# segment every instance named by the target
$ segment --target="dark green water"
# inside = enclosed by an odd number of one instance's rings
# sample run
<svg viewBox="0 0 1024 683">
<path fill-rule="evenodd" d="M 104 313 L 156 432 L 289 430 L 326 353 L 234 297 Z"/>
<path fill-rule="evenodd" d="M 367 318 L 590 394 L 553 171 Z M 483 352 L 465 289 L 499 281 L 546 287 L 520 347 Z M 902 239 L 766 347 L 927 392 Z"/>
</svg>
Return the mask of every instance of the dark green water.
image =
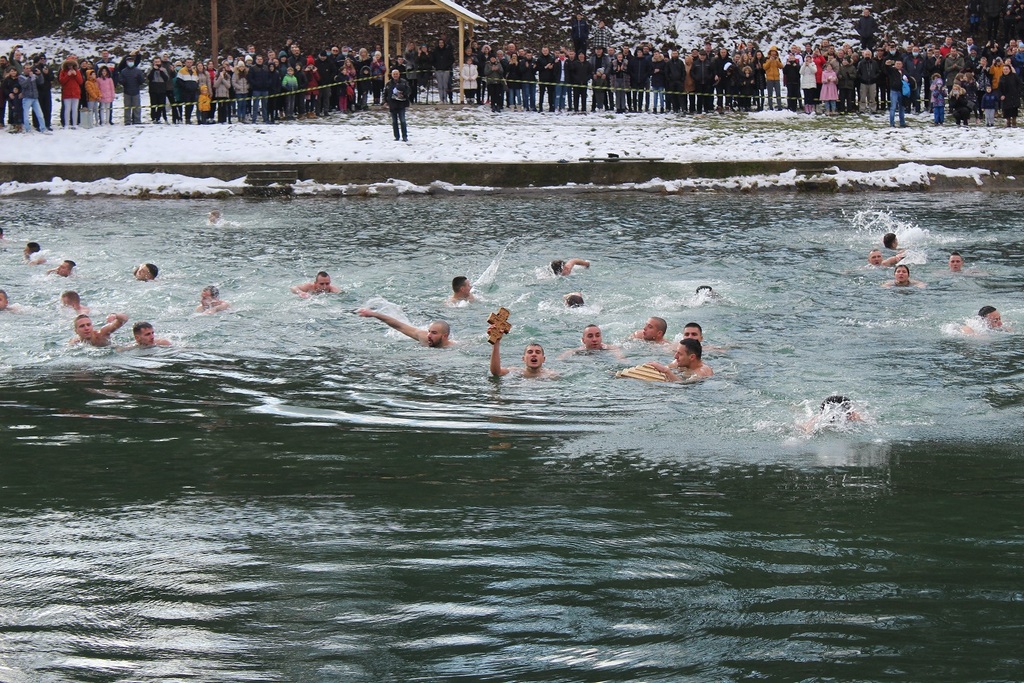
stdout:
<svg viewBox="0 0 1024 683">
<path fill-rule="evenodd" d="M 206 229 L 204 202 L 11 202 L 16 234 L 79 256 L 81 272 L 73 283 L 93 307 L 151 319 L 176 348 L 152 354 L 66 350 L 71 321 L 51 303 L 62 284 L 24 270 L 15 244 L 3 251 L 2 285 L 29 310 L 0 319 L 0 681 L 396 681 L 1021 680 L 1024 664 L 1024 462 L 1019 334 L 966 340 L 954 330 L 983 303 L 997 304 L 1007 324 L 1024 324 L 1018 199 L 1010 198 L 973 234 L 954 220 L 987 210 L 988 196 L 963 196 L 951 208 L 910 196 L 896 218 L 928 261 L 912 267 L 929 289 L 897 294 L 877 287 L 889 275 L 859 269 L 880 228 L 853 215 L 864 201 L 838 198 L 830 213 L 805 200 L 725 198 L 568 199 L 556 212 L 605 221 L 584 238 L 566 226 L 537 241 L 536 224 L 553 203 L 522 199 L 221 205 L 237 222 L 233 232 Z M 592 358 L 553 360 L 592 318 L 617 342 L 657 312 L 665 312 L 673 335 L 691 318 L 730 351 L 709 356 L 717 377 L 699 387 L 669 388 L 610 379 L 616 363 Z M 482 316 L 503 302 L 523 329 L 509 337 L 509 364 L 527 337 L 543 340 L 562 379 L 545 383 L 487 379 Z M 403 304 L 416 324 L 440 315 L 452 321 L 461 347 L 445 353 L 421 349 L 350 312 L 373 295 Z M 847 430 L 804 435 L 796 428 L 811 405 L 835 390 L 851 394 L 870 420 Z M 445 278 L 463 271 L 476 278 L 514 236 L 481 306 L 452 310 L 440 305 Z M 295 302 L 285 288 L 323 263 L 348 292 L 335 301 Z M 539 278 L 534 269 L 551 254 L 592 256 L 593 269 L 564 282 Z M 191 314 L 197 288 L 218 281 L 237 310 L 219 319 Z M 156 252 L 168 266 L 164 281 L 142 290 L 121 271 Z M 945 252 L 962 250 L 979 273 L 960 280 L 940 274 Z M 593 307 L 580 316 L 557 306 L 566 287 L 583 290 Z M 688 301 L 693 283 L 707 281 L 728 298 L 714 305 Z M 630 364 L 652 356 L 650 348 L 625 344 Z M 415 219 L 439 228 L 404 242 Z M 359 217 L 368 224 L 356 237 L 339 228 Z M 65 224 L 44 227 L 40 217 L 58 209 Z M 788 216 L 792 237 L 780 241 L 778 216 Z"/>
</svg>

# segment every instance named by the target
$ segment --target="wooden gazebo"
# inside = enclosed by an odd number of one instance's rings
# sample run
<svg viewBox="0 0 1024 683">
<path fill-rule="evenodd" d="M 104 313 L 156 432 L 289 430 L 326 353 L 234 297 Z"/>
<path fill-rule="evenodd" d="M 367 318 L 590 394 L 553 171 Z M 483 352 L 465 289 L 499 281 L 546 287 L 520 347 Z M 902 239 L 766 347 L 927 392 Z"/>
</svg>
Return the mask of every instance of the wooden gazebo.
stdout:
<svg viewBox="0 0 1024 683">
<path fill-rule="evenodd" d="M 454 68 L 455 76 L 459 84 L 460 102 L 466 102 L 459 75 L 464 59 L 465 31 L 468 26 L 470 39 L 472 39 L 474 27 L 478 25 L 487 26 L 487 20 L 451 0 L 403 0 L 369 20 L 369 26 L 382 26 L 384 31 L 383 44 L 388 73 L 391 69 L 390 32 L 393 25 L 397 31 L 397 44 L 401 51 L 402 41 L 401 29 L 403 21 L 416 14 L 427 13 L 448 13 L 456 16 L 458 28 L 458 58 Z"/>
</svg>

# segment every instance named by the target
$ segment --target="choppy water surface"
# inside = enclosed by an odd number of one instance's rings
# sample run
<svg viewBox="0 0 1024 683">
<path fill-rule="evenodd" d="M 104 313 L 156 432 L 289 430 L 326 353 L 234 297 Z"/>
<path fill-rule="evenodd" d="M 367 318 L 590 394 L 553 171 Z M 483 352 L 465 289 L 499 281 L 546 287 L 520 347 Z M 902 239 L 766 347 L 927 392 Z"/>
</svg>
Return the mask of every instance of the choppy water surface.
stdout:
<svg viewBox="0 0 1024 683">
<path fill-rule="evenodd" d="M 1024 664 L 1022 381 L 1023 198 L 980 195 L 791 198 L 759 197 L 474 198 L 268 202 L 31 200 L 4 202 L 7 238 L 0 252 L 0 285 L 24 311 L 0 316 L 0 681 L 732 680 L 1019 680 Z M 612 378 L 617 368 L 669 355 L 626 337 L 653 314 L 668 318 L 672 337 L 691 319 L 704 327 L 715 378 L 696 386 L 654 385 Z M 68 349 L 73 317 L 57 305 L 63 289 L 77 289 L 98 318 L 116 310 L 153 323 L 175 346 L 152 352 Z M 543 342 L 556 381 L 487 378 L 486 315 L 501 304 L 513 310 L 504 363 L 514 364 L 527 340 Z M 352 311 L 370 301 L 422 325 L 439 316 L 451 322 L 458 345 L 445 351 L 425 349 Z M 925 290 L 882 290 L 892 271 L 863 268 L 867 251 L 888 231 L 898 232 Z M 866 421 L 807 435 L 800 427 L 822 397 L 849 394 Z M 21 247 L 30 239 L 80 266 L 70 281 L 21 265 Z M 593 321 L 627 357 L 559 357 Z M 1018 332 L 968 336 L 958 330 L 986 303 Z M 287 290 L 326 268 L 345 294 L 301 301 Z M 199 288 L 217 283 L 234 309 L 214 317 L 194 314 Z M 483 303 L 445 307 L 449 281 L 469 274 Z M 560 280 L 547 275 L 545 263 L 572 255 L 591 259 L 593 268 Z M 155 283 L 132 281 L 131 266 L 147 260 L 163 269 Z M 963 252 L 970 272 L 952 277 L 944 265 L 950 249 Z M 560 298 L 581 290 L 589 305 L 569 311 Z M 722 296 L 710 302 L 693 296 L 699 284 L 711 284 Z M 205 224 L 212 208 L 224 211 L 226 226 Z"/>
</svg>

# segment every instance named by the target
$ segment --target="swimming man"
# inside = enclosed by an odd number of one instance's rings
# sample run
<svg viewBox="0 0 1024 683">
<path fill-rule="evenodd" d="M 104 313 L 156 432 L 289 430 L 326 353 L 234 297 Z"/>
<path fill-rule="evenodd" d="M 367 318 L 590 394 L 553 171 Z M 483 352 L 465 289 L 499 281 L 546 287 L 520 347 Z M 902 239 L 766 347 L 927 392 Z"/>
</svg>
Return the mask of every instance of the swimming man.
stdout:
<svg viewBox="0 0 1024 683">
<path fill-rule="evenodd" d="M 60 265 L 55 268 L 48 270 L 46 274 L 55 274 L 61 277 L 69 277 L 77 264 L 71 260 L 64 260 Z"/>
<path fill-rule="evenodd" d="M 663 318 L 657 317 L 650 317 L 643 328 L 634 332 L 632 338 L 659 344 L 666 344 L 671 343 L 664 338 L 667 331 L 667 323 Z"/>
<path fill-rule="evenodd" d="M 112 314 L 107 317 L 107 324 L 98 330 L 94 328 L 92 320 L 88 315 L 83 314 L 74 318 L 74 329 L 77 335 L 68 342 L 73 345 L 84 343 L 98 347 L 110 346 L 110 335 L 121 327 L 129 320 L 125 314 Z"/>
<path fill-rule="evenodd" d="M 301 297 L 307 298 L 311 295 L 317 295 L 331 293 L 340 293 L 341 289 L 332 284 L 330 275 L 324 271 L 319 271 L 316 275 L 314 281 L 292 286 L 290 290 Z"/>
<path fill-rule="evenodd" d="M 545 356 L 543 348 L 540 344 L 531 343 L 526 346 L 523 356 L 524 367 L 502 367 L 500 360 L 500 351 L 501 337 L 499 337 L 492 346 L 489 369 L 492 375 L 498 377 L 510 374 L 518 374 L 530 378 L 550 378 L 557 377 L 557 373 L 544 369 Z M 491 328 L 487 331 L 490 333 Z"/>
<path fill-rule="evenodd" d="M 370 309 L 361 308 L 357 310 L 358 315 L 365 317 L 371 317 L 379 320 L 425 346 L 433 348 L 446 348 L 455 344 L 449 339 L 450 333 L 450 325 L 443 321 L 434 321 L 424 330 L 398 320 L 394 318 Z"/>
<path fill-rule="evenodd" d="M 171 346 L 170 340 L 155 337 L 155 331 L 152 323 L 141 321 L 134 324 L 132 330 L 137 347 L 142 348 L 156 346 Z"/>
<path fill-rule="evenodd" d="M 662 373 L 668 381 L 675 381 L 694 382 L 713 375 L 713 369 L 702 361 L 702 345 L 694 338 L 685 338 L 680 341 L 673 361 L 667 365 L 655 362 L 651 362 L 646 364 Z"/>
<path fill-rule="evenodd" d="M 225 310 L 230 307 L 229 302 L 219 299 L 219 289 L 215 286 L 206 286 L 201 292 L 200 303 L 195 312 L 210 314 Z"/>
<path fill-rule="evenodd" d="M 452 287 L 453 293 L 449 299 L 449 303 L 456 303 L 462 301 L 470 302 L 477 301 L 471 290 L 472 284 L 466 276 L 458 276 L 452 279 Z"/>
</svg>

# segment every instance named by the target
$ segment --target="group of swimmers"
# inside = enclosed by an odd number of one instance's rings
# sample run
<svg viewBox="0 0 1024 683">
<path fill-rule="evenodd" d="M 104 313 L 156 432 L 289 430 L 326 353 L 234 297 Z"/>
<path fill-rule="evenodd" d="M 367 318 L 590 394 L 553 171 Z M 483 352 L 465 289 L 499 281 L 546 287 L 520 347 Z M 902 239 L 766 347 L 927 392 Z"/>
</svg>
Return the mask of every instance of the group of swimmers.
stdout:
<svg viewBox="0 0 1024 683">
<path fill-rule="evenodd" d="M 894 233 L 888 233 L 883 236 L 883 245 L 886 249 L 898 252 L 893 255 L 885 257 L 880 249 L 875 248 L 869 251 L 867 261 L 870 266 L 881 267 L 887 267 L 895 265 L 893 280 L 885 282 L 881 286 L 885 288 L 896 288 L 905 287 L 926 288 L 925 282 L 911 279 L 909 265 L 901 262 L 907 257 L 907 252 L 899 250 L 898 236 Z M 977 316 L 983 329 L 998 330 L 1003 329 L 1001 314 L 992 306 L 986 305 L 979 309 Z M 962 255 L 957 251 L 952 251 L 948 258 L 947 264 L 949 272 L 959 274 L 965 273 L 964 268 L 965 263 Z M 963 325 L 960 330 L 965 334 L 973 335 L 978 333 L 976 327 L 969 325 Z"/>
<path fill-rule="evenodd" d="M 657 316 L 648 319 L 643 328 L 635 331 L 629 338 L 661 346 L 671 346 L 674 356 L 670 363 L 651 361 L 638 366 L 657 372 L 662 380 L 674 382 L 695 382 L 714 375 L 714 370 L 702 359 L 705 348 L 702 327 L 691 321 L 684 326 L 682 337 L 674 346 L 666 337 L 668 325 L 665 319 Z M 111 345 L 110 336 L 127 323 L 130 318 L 122 313 L 110 314 L 103 325 L 97 329 L 77 292 L 69 290 L 61 295 L 61 304 L 77 312 L 73 325 L 75 334 L 70 343 L 101 347 Z M 522 366 L 503 366 L 501 362 L 501 341 L 504 333 L 491 324 L 487 333 L 492 342 L 489 369 L 494 377 L 515 374 L 530 378 L 557 378 L 557 373 L 545 367 L 546 358 L 543 346 L 533 342 L 526 345 L 522 357 Z M 358 315 L 379 320 L 428 348 L 446 348 L 453 345 L 450 324 L 438 319 L 422 329 L 376 310 L 361 308 L 356 311 Z M 894 267 L 894 279 L 881 285 L 885 287 L 925 287 L 924 283 L 911 279 L 909 266 L 901 262 L 907 257 L 907 251 L 900 251 L 897 237 L 893 232 L 883 236 L 883 248 L 896 253 L 886 257 L 880 249 L 871 249 L 866 260 L 871 267 Z M 605 343 L 599 325 L 589 324 L 583 330 L 580 346 L 563 352 L 558 358 L 564 359 L 574 354 L 586 354 L 608 351 L 619 360 L 625 360 L 620 345 Z M 327 272 L 319 271 L 313 280 L 292 286 L 289 290 L 301 297 L 341 293 Z M 171 345 L 169 340 L 157 337 L 152 323 L 140 320 L 131 327 L 136 344 L 128 349 Z M 993 306 L 983 306 L 978 312 L 979 325 L 961 327 L 964 334 L 976 334 L 979 329 L 1004 330 L 1000 313 Z M 220 298 L 217 286 L 203 287 L 196 311 L 200 313 L 217 313 L 230 308 L 230 303 Z M 860 419 L 847 397 L 831 396 L 822 403 L 820 415 L 835 413 L 830 419 L 834 420 L 840 413 L 850 420 Z M 452 279 L 449 303 L 457 304 L 477 301 L 470 280 L 464 275 Z M 590 262 L 580 258 L 551 261 L 550 270 L 557 277 L 569 276 L 577 268 L 590 268 Z M 23 253 L 25 262 L 32 266 L 46 265 L 46 259 L 38 242 L 28 242 Z M 133 278 L 142 281 L 154 281 L 161 271 L 154 263 L 143 263 L 133 269 Z M 57 266 L 46 271 L 48 275 L 69 278 L 77 265 L 73 260 L 62 260 Z M 955 250 L 948 257 L 948 270 L 953 273 L 964 273 L 964 258 Z M 582 293 L 573 292 L 564 296 L 565 305 L 573 309 L 585 305 Z M 17 304 L 10 304 L 6 291 L 0 290 L 0 310 L 18 311 Z M 711 299 L 717 296 L 710 286 L 702 285 L 695 291 L 700 298 Z M 211 213 L 211 224 L 221 219 Z"/>
<path fill-rule="evenodd" d="M 648 362 L 643 365 L 661 373 L 665 381 L 697 381 L 713 375 L 713 369 L 703 361 L 703 337 L 701 325 L 691 321 L 684 327 L 683 336 L 674 350 L 674 359 L 669 363 Z M 516 374 L 531 378 L 557 378 L 557 373 L 545 368 L 546 357 L 542 344 L 531 342 L 523 349 L 522 366 L 504 367 L 501 362 L 501 339 L 505 333 L 492 323 L 487 331 L 492 344 L 489 370 L 494 377 Z M 356 314 L 382 321 L 390 327 L 428 347 L 446 348 L 454 344 L 450 338 L 451 329 L 447 322 L 439 320 L 432 321 L 424 330 L 376 310 L 361 307 Z M 575 354 L 608 351 L 620 360 L 625 360 L 620 346 L 604 342 L 600 326 L 591 323 L 584 328 L 581 339 L 581 346 L 561 353 L 560 360 Z M 651 317 L 643 328 L 633 333 L 630 338 L 667 346 L 672 343 L 665 337 L 669 325 L 662 317 Z M 448 300 L 450 304 L 469 303 L 477 300 L 472 291 L 472 284 L 466 276 L 457 276 L 451 281 L 452 293 Z M 320 272 L 315 282 L 293 287 L 291 291 L 304 296 L 314 293 L 330 293 L 330 280 L 326 273 Z M 552 261 L 550 267 L 553 274 L 560 277 L 570 275 L 575 267 L 590 268 L 590 261 L 578 258 Z M 572 293 L 565 296 L 566 307 L 578 307 L 584 305 L 581 293 Z M 696 290 L 698 295 L 709 296 L 714 294 L 709 286 L 703 285 Z"/>
<path fill-rule="evenodd" d="M 98 347 L 111 346 L 111 335 L 128 322 L 128 316 L 122 313 L 114 313 L 107 316 L 104 325 L 97 328 L 92 321 L 89 307 L 83 304 L 79 292 L 68 290 L 61 294 L 61 305 L 77 313 L 73 321 L 74 336 L 68 342 L 72 345 L 83 344 Z M 135 342 L 133 346 L 119 347 L 119 350 L 171 345 L 170 340 L 156 337 L 154 325 L 146 321 L 138 321 L 131 327 Z M 215 313 L 228 309 L 231 304 L 219 298 L 219 289 L 212 285 L 202 288 L 200 295 L 200 302 L 195 311 L 202 313 Z M 23 251 L 24 262 L 30 266 L 43 266 L 48 263 L 39 242 L 28 242 Z M 152 263 L 143 263 L 134 267 L 132 272 L 135 279 L 141 281 L 153 281 L 159 276 L 160 268 Z M 64 259 L 56 267 L 46 270 L 46 274 L 66 278 L 71 277 L 77 264 L 74 260 Z M 17 304 L 12 304 L 6 291 L 0 288 L 0 311 L 19 312 L 23 309 Z M 4 239 L 4 232 L 0 227 L 0 240 Z"/>
</svg>

